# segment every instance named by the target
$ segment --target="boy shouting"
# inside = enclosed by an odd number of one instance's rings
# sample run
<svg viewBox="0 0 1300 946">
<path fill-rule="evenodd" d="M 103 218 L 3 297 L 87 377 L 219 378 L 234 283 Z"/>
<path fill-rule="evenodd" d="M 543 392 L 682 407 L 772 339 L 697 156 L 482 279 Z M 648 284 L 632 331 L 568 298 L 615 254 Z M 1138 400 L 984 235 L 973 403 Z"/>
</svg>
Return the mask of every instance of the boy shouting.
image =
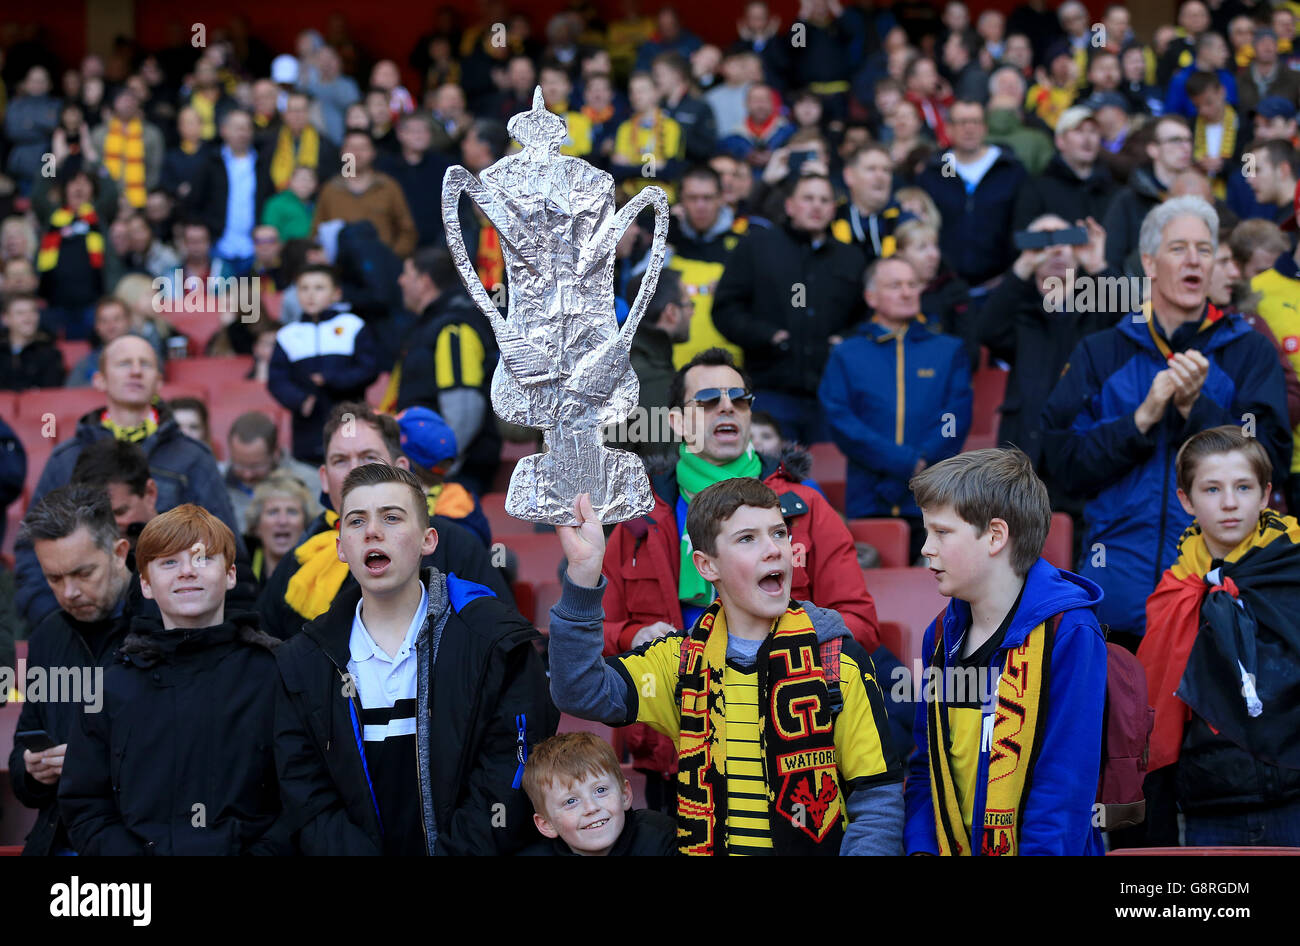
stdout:
<svg viewBox="0 0 1300 946">
<path fill-rule="evenodd" d="M 430 525 L 425 490 L 411 471 L 380 462 L 355 467 L 343 481 L 337 552 L 357 583 L 340 591 L 328 610 L 305 627 L 276 654 L 284 684 L 277 704 L 275 749 L 285 807 L 297 816 L 297 841 L 304 854 L 510 854 L 534 839 L 529 801 L 519 788 L 528 749 L 554 732 L 558 719 L 547 696 L 545 674 L 534 643 L 541 635 L 487 587 L 420 565 L 437 548 L 438 534 Z"/>
<path fill-rule="evenodd" d="M 552 612 L 550 648 L 552 696 L 563 712 L 620 726 L 642 721 L 673 740 L 678 754 L 678 852 L 691 855 L 752 854 L 897 854 L 901 836 L 901 768 L 889 744 L 883 700 L 869 655 L 855 642 L 837 613 L 790 600 L 793 548 L 776 492 L 754 478 L 734 478 L 706 487 L 692 499 L 686 521 L 695 569 L 717 590 L 717 598 L 688 631 L 674 633 L 603 663 L 601 659 L 604 532 L 585 495 L 574 509 L 580 525 L 558 529 L 569 562 L 561 599 Z"/>
</svg>

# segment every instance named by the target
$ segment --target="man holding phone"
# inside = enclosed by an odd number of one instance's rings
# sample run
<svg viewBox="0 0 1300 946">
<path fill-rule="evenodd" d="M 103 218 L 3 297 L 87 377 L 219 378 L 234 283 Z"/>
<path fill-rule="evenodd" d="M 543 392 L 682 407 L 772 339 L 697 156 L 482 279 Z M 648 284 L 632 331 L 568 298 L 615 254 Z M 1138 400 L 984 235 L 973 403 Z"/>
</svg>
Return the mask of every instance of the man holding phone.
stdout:
<svg viewBox="0 0 1300 946">
<path fill-rule="evenodd" d="M 79 680 L 92 682 L 81 694 L 86 712 L 98 712 L 102 705 L 101 675 L 92 670 L 106 667 L 125 638 L 132 616 L 157 608 L 144 600 L 128 563 L 129 541 L 120 535 L 107 490 L 74 484 L 51 491 L 26 512 L 20 532 L 31 542 L 45 578 L 60 607 L 37 626 L 29 640 L 28 675 L 40 668 L 51 681 L 72 671 Z M 15 796 L 24 806 L 38 810 L 37 820 L 27 839 L 24 854 L 43 856 L 72 849 L 59 813 L 57 795 L 69 736 L 83 709 L 83 702 L 73 702 L 47 687 L 44 698 L 24 701 L 8 766 Z"/>
</svg>

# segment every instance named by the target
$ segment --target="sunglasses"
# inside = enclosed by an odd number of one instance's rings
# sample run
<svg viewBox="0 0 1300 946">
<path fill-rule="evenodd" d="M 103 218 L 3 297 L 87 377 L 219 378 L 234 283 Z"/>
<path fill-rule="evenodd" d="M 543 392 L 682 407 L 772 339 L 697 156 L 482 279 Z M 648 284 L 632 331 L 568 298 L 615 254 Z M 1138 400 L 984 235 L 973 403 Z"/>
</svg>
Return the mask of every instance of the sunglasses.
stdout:
<svg viewBox="0 0 1300 946">
<path fill-rule="evenodd" d="M 743 388 L 737 387 L 725 389 L 713 388 L 700 389 L 690 401 L 706 409 L 711 409 L 717 406 L 724 393 L 734 406 L 747 408 L 751 407 L 755 396 L 754 393 Z"/>
</svg>

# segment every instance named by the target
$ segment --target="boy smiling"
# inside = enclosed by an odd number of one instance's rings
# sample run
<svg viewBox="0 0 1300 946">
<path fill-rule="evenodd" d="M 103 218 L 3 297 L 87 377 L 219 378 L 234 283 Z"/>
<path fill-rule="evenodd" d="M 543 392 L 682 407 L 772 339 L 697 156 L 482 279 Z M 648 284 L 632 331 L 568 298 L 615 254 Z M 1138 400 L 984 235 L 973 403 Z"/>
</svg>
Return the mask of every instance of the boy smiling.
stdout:
<svg viewBox="0 0 1300 946">
<path fill-rule="evenodd" d="M 776 492 L 753 478 L 737 477 L 708 486 L 694 496 L 685 521 L 697 573 L 717 591 L 717 599 L 687 631 L 672 633 L 606 662 L 601 661 L 604 533 L 585 495 L 574 508 L 580 525 L 557 529 L 569 563 L 560 602 L 553 608 L 550 640 L 552 696 L 563 712 L 620 726 L 642 721 L 673 740 L 678 758 L 678 851 L 684 854 L 896 854 L 899 850 L 901 769 L 889 744 L 883 698 L 871 662 L 835 612 L 790 599 L 792 552 L 789 533 Z"/>
</svg>

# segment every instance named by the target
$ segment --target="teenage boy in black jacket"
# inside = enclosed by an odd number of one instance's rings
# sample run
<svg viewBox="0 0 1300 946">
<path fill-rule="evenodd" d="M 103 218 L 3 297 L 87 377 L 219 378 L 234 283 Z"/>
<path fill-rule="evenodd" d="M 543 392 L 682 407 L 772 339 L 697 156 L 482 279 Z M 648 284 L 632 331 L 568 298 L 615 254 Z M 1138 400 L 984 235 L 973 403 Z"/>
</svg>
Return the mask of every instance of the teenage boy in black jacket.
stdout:
<svg viewBox="0 0 1300 946">
<path fill-rule="evenodd" d="M 226 614 L 225 595 L 235 584 L 234 535 L 219 519 L 198 506 L 186 503 L 154 518 L 141 533 L 136 548 L 142 594 L 157 602 L 162 620 L 136 616 L 113 664 L 105 674 L 102 711 L 86 711 L 72 733 L 58 799 L 74 849 L 88 855 L 226 855 L 291 853 L 288 826 L 281 817 L 273 748 L 274 705 L 277 675 L 272 651 L 279 643 L 258 630 L 255 613 Z"/>
<path fill-rule="evenodd" d="M 438 533 L 430 527 L 424 490 L 411 472 L 381 462 L 353 468 L 343 484 L 337 553 L 358 583 L 338 595 L 329 610 L 276 652 L 283 683 L 277 700 L 275 750 L 284 808 L 293 815 L 296 842 L 304 854 L 436 855 L 512 853 L 533 839 L 530 803 L 519 787 L 528 748 L 554 732 L 558 721 L 535 642 L 541 635 L 487 587 L 420 565 L 438 544 Z"/>
<path fill-rule="evenodd" d="M 129 564 L 129 540 L 120 536 L 107 492 L 84 485 L 54 489 L 27 511 L 21 530 L 33 546 L 43 574 L 60 606 L 37 626 L 30 639 L 27 666 L 29 678 L 38 669 L 49 679 L 54 672 L 75 671 L 82 702 L 73 701 L 68 693 L 61 699 L 29 699 L 23 703 L 16 731 L 44 730 L 55 744 L 51 748 L 33 752 L 17 741 L 7 762 L 15 796 L 22 805 L 38 810 L 37 820 L 27 838 L 23 854 L 41 856 L 72 849 L 57 804 L 57 792 L 71 733 L 84 704 L 97 712 L 103 700 L 102 674 L 125 637 L 132 617 L 157 610 L 142 597 Z"/>
</svg>

